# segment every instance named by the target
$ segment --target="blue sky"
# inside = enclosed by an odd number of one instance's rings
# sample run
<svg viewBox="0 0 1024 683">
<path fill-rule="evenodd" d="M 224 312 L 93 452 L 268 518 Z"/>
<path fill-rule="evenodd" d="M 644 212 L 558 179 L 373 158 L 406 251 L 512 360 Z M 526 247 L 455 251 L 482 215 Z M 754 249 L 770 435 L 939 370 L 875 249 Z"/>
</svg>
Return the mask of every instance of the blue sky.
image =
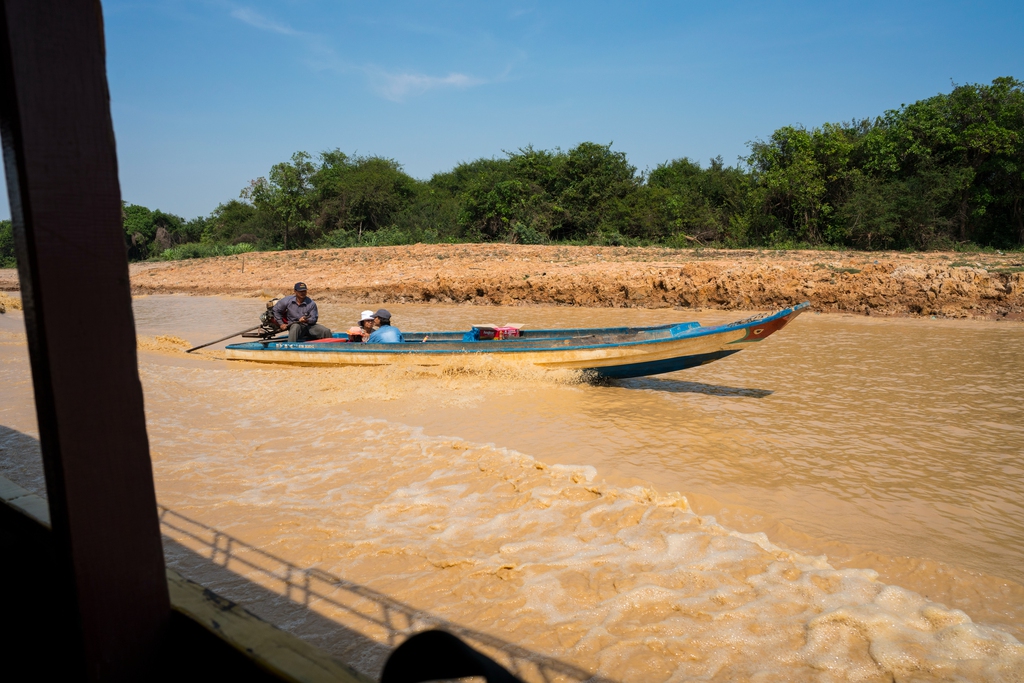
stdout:
<svg viewBox="0 0 1024 683">
<path fill-rule="evenodd" d="M 807 126 L 867 116 L 951 89 L 951 83 L 987 82 L 1004 74 L 1024 79 L 1024 2 L 604 2 L 350 2 L 339 0 L 228 1 L 224 0 L 104 1 L 110 89 L 124 200 L 190 217 L 207 213 L 294 152 L 333 149 L 392 157 L 420 179 L 463 162 L 526 146 L 567 149 L 582 141 L 611 142 L 642 170 L 684 155 L 703 162 L 720 153 L 729 164 L 746 152 L 746 143 L 789 123 Z M 4 200 L 0 215 L 10 216 Z"/>
</svg>

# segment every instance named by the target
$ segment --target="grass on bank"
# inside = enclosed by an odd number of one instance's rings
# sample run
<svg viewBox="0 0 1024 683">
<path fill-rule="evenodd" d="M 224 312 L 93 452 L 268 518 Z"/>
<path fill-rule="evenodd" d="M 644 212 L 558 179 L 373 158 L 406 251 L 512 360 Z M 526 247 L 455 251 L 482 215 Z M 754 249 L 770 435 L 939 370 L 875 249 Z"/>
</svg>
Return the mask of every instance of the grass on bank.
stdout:
<svg viewBox="0 0 1024 683">
<path fill-rule="evenodd" d="M 229 244 L 215 244 L 198 242 L 177 245 L 163 251 L 151 260 L 164 261 L 171 261 L 235 255 L 256 251 L 255 246 L 249 243 Z"/>
</svg>

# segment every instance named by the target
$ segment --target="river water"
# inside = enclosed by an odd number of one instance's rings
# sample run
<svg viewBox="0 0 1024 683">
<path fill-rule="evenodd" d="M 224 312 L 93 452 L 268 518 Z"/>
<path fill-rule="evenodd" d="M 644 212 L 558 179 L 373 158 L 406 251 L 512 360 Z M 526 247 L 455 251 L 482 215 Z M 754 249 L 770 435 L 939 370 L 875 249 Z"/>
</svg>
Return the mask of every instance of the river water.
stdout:
<svg viewBox="0 0 1024 683">
<path fill-rule="evenodd" d="M 1006 323 L 804 315 L 778 334 L 730 358 L 696 369 L 658 377 L 596 384 L 572 372 L 546 372 L 488 364 L 421 369 L 286 368 L 220 361 L 218 347 L 187 357 L 171 336 L 197 344 L 252 323 L 263 305 L 252 299 L 151 296 L 134 301 L 147 415 L 169 565 L 375 675 L 388 650 L 409 632 L 436 625 L 458 632 L 531 680 L 582 680 L 592 673 L 609 680 L 1024 680 L 1024 515 L 1024 326 Z M 694 319 L 710 325 L 743 315 L 665 310 L 394 305 L 394 322 L 405 330 L 464 329 L 476 322 L 519 322 L 531 327 L 640 325 Z M 42 492 L 27 360 L 19 314 L 0 317 L 0 474 Z M 320 320 L 340 331 L 349 327 L 361 307 L 324 303 Z"/>
</svg>

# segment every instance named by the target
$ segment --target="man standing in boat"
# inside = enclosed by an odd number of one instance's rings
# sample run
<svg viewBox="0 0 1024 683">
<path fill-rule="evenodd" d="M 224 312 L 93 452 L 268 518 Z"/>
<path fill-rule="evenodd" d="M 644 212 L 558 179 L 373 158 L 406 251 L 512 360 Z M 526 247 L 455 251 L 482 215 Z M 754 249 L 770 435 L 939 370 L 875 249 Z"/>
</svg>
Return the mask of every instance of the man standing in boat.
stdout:
<svg viewBox="0 0 1024 683">
<path fill-rule="evenodd" d="M 333 335 L 331 330 L 325 326 L 317 324 L 318 318 L 318 311 L 316 303 L 307 296 L 307 287 L 305 283 L 299 282 L 294 285 L 294 295 L 283 298 L 276 303 L 273 308 L 274 319 L 281 331 L 288 330 L 288 342 L 329 338 Z"/>
<path fill-rule="evenodd" d="M 400 331 L 391 325 L 391 313 L 385 309 L 378 309 L 374 315 L 374 323 L 380 327 L 369 336 L 368 343 L 397 343 L 404 342 L 404 338 Z"/>
</svg>

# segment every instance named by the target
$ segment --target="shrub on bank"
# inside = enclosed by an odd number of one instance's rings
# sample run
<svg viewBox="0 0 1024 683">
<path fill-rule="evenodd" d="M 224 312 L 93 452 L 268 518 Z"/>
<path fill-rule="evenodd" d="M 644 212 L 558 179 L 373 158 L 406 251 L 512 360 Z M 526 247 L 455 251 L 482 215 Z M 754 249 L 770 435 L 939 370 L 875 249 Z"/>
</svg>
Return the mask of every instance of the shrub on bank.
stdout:
<svg viewBox="0 0 1024 683">
<path fill-rule="evenodd" d="M 221 256 L 231 256 L 254 251 L 255 247 L 249 243 L 227 244 L 205 243 L 200 242 L 196 243 L 188 243 L 170 247 L 159 254 L 155 259 L 166 261 L 202 258 Z"/>
</svg>

